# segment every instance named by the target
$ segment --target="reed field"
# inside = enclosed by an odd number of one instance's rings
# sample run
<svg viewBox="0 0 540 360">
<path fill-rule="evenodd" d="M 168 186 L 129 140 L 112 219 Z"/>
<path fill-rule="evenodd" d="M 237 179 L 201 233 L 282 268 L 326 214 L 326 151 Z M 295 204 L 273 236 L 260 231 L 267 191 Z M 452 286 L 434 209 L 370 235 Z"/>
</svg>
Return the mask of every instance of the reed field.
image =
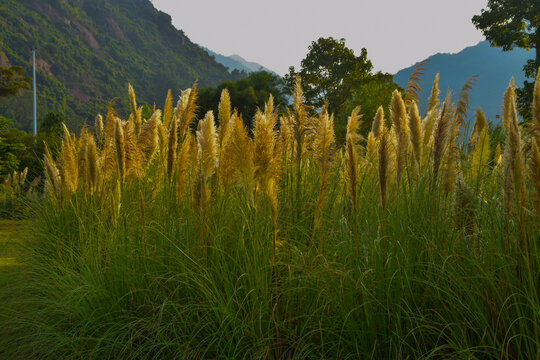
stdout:
<svg viewBox="0 0 540 360">
<path fill-rule="evenodd" d="M 362 119 L 361 103 L 349 116 L 344 143 L 335 140 L 333 115 L 325 109 L 312 109 L 303 104 L 301 81 L 298 77 L 290 111 L 279 115 L 271 98 L 256 114 L 250 130 L 232 107 L 226 90 L 222 94 L 218 113 L 195 119 L 197 86 L 183 91 L 175 107 L 169 93 L 163 108 L 145 120 L 130 86 L 131 116 L 121 121 L 111 104 L 105 118 L 98 115 L 95 126 L 83 128 L 78 137 L 66 129 L 59 154 L 45 153 L 45 197 L 32 203 L 31 233 L 18 260 L 22 270 L 10 275 L 9 284 L 0 293 L 0 359 L 21 359 L 536 359 L 540 356 L 540 78 L 536 82 L 532 122 L 519 124 L 513 80 L 503 96 L 502 134 L 495 135 L 480 109 L 467 110 L 473 78 L 465 84 L 456 101 L 439 93 L 437 76 L 426 109 L 418 110 L 419 75 L 414 73 L 406 92 L 395 91 L 389 108 L 380 108 L 365 138 L 358 131 L 373 119 Z M 472 123 L 467 126 L 468 113 L 474 114 Z"/>
</svg>

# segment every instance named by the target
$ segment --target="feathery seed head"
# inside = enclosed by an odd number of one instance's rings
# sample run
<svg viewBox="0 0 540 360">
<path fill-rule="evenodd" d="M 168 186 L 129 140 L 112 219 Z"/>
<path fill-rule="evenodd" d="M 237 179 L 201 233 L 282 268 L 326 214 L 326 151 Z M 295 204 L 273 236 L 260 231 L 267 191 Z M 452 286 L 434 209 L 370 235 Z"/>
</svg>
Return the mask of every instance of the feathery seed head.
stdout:
<svg viewBox="0 0 540 360">
<path fill-rule="evenodd" d="M 384 127 L 384 120 L 385 122 L 384 115 L 384 111 L 382 106 L 379 106 L 379 107 L 375 116 L 372 124 L 372 128 L 371 132 L 372 132 L 375 139 L 377 139 L 379 136 L 383 127 Z"/>
<path fill-rule="evenodd" d="M 426 111 L 426 115 L 427 114 L 437 108 L 438 108 L 440 102 L 439 98 L 440 94 L 439 85 L 439 73 L 437 73 L 434 80 L 430 96 L 428 102 L 428 106 Z"/>
<path fill-rule="evenodd" d="M 209 111 L 203 120 L 199 122 L 197 133 L 198 159 L 203 176 L 205 180 L 212 176 L 216 168 L 218 159 L 217 158 L 218 153 L 217 134 L 213 112 Z"/>
<path fill-rule="evenodd" d="M 172 96 L 170 88 L 167 93 L 163 111 L 163 117 L 162 121 L 167 129 L 173 117 L 172 99 Z"/>
</svg>

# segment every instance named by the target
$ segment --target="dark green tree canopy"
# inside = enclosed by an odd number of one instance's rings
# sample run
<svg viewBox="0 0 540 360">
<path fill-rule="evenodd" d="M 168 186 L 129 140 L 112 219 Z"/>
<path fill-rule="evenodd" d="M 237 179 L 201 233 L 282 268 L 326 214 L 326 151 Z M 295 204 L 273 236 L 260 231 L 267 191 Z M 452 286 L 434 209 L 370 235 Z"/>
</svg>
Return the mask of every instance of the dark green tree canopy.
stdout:
<svg viewBox="0 0 540 360">
<path fill-rule="evenodd" d="M 207 111 L 212 110 L 217 115 L 218 106 L 222 90 L 227 88 L 230 94 L 231 102 L 232 107 L 237 109 L 239 114 L 241 114 L 246 125 L 250 127 L 257 108 L 263 108 L 265 103 L 268 99 L 270 94 L 272 94 L 276 105 L 282 109 L 287 105 L 283 81 L 279 76 L 264 71 L 251 73 L 246 77 L 237 81 L 228 81 L 222 82 L 216 87 L 203 88 L 198 91 L 198 99 L 197 104 L 199 107 L 197 114 L 199 118 L 203 118 Z"/>
<path fill-rule="evenodd" d="M 30 83 L 29 85 L 30 78 L 24 76 L 24 69 L 19 66 L 4 67 L 0 66 L 0 97 L 10 97 L 15 96 L 20 94 L 21 90 L 30 88 Z"/>
<path fill-rule="evenodd" d="M 367 58 L 367 50 L 363 47 L 360 56 L 356 56 L 353 50 L 346 47 L 345 39 L 320 38 L 310 44 L 308 53 L 301 63 L 300 71 L 296 72 L 294 67 L 289 67 L 289 74 L 284 77 L 289 90 L 293 89 L 297 73 L 301 76 L 304 93 L 307 102 L 316 107 L 320 107 L 328 100 L 329 111 L 336 112 L 348 96 L 353 88 L 370 76 L 373 67 L 371 62 Z"/>
<path fill-rule="evenodd" d="M 482 10 L 481 14 L 474 16 L 472 20 L 475 26 L 480 29 L 489 41 L 495 46 L 501 47 L 506 51 L 510 50 L 515 47 L 530 49 L 534 48 L 538 50 L 540 43 L 540 2 L 537 0 L 488 0 L 488 9 Z"/>
<path fill-rule="evenodd" d="M 524 69 L 525 75 L 530 78 L 534 78 L 540 63 L 539 51 L 540 51 L 540 0 L 488 0 L 487 9 L 482 10 L 481 14 L 473 17 L 472 21 L 475 26 L 480 29 L 493 46 L 501 47 L 505 52 L 516 47 L 527 49 L 536 49 L 536 56 L 534 60 L 530 60 L 525 64 Z M 518 103 L 521 115 L 526 119 L 530 117 L 530 105 L 532 100 L 533 86 L 532 82 L 525 82 L 524 87 L 518 90 Z"/>
</svg>

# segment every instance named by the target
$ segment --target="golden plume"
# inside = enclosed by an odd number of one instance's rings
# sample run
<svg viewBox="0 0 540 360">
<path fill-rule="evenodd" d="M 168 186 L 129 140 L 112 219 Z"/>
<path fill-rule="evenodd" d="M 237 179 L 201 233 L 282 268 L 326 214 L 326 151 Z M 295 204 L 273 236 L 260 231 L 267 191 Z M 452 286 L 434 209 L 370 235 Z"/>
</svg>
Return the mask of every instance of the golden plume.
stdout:
<svg viewBox="0 0 540 360">
<path fill-rule="evenodd" d="M 114 135 L 116 155 L 117 165 L 119 173 L 120 178 L 122 181 L 125 177 L 125 170 L 126 166 L 125 161 L 125 146 L 124 133 L 123 126 L 120 119 L 116 117 L 115 122 Z"/>
<path fill-rule="evenodd" d="M 460 127 L 465 124 L 465 118 L 469 107 L 470 97 L 470 92 L 475 82 L 478 77 L 477 75 L 472 75 L 466 82 L 463 86 L 461 90 L 460 94 L 455 111 L 454 119 Z"/>
<path fill-rule="evenodd" d="M 476 112 L 476 119 L 470 141 L 470 155 L 471 173 L 472 177 L 476 182 L 476 184 L 480 184 L 480 179 L 482 171 L 489 161 L 490 157 L 489 134 L 487 123 L 484 114 L 479 107 Z M 500 152 L 500 145 L 499 150 Z"/>
<path fill-rule="evenodd" d="M 235 110 L 228 123 L 226 134 L 221 145 L 218 172 L 218 180 L 220 186 L 226 193 L 232 185 L 236 182 L 235 169 L 235 157 L 240 156 L 235 152 L 234 143 L 234 138 L 236 134 L 234 123 L 238 116 Z"/>
<path fill-rule="evenodd" d="M 86 149 L 85 153 L 86 157 L 86 169 L 88 184 L 91 193 L 99 189 L 98 183 L 100 178 L 99 169 L 100 169 L 98 152 L 96 144 L 94 137 L 90 136 L 86 143 Z"/>
<path fill-rule="evenodd" d="M 179 135 L 182 140 L 185 136 L 187 130 L 194 119 L 197 108 L 196 102 L 197 100 L 197 81 L 195 81 L 191 89 L 183 91 L 181 98 L 185 99 L 181 101 L 185 104 L 183 107 L 183 112 L 181 116 L 181 120 L 179 124 Z"/>
<path fill-rule="evenodd" d="M 435 77 L 430 95 L 428 101 L 428 105 L 426 110 L 426 114 L 427 114 L 431 111 L 438 108 L 440 102 L 439 98 L 440 94 L 439 85 L 439 73 L 437 73 Z"/>
<path fill-rule="evenodd" d="M 392 127 L 397 141 L 396 160 L 396 178 L 398 186 L 404 169 L 405 168 L 408 154 L 409 144 L 409 133 L 407 123 L 407 113 L 405 104 L 399 91 L 395 90 L 393 93 L 390 106 L 390 110 L 392 121 Z"/>
<path fill-rule="evenodd" d="M 57 201 L 61 201 L 62 187 L 61 182 L 61 178 L 60 173 L 51 155 L 48 147 L 46 143 L 44 143 L 44 165 L 46 176 L 45 183 L 45 187 L 48 193 Z"/>
<path fill-rule="evenodd" d="M 316 229 L 321 225 L 322 217 L 322 208 L 326 195 L 326 191 L 329 184 L 330 176 L 330 170 L 332 162 L 332 151 L 334 146 L 335 140 L 333 116 L 329 116 L 326 107 L 320 115 L 316 124 L 316 137 L 313 145 L 315 158 L 318 164 L 320 177 L 320 188 L 315 210 L 315 215 L 314 228 Z"/>
<path fill-rule="evenodd" d="M 219 129 L 219 143 L 221 147 L 226 136 L 229 123 L 231 115 L 231 104 L 229 92 L 225 87 L 221 93 L 218 111 Z"/>
<path fill-rule="evenodd" d="M 123 124 L 124 128 L 123 130 L 124 140 L 125 169 L 125 175 L 140 177 L 142 174 L 142 155 L 140 150 L 137 145 L 137 140 L 135 132 L 134 125 L 132 122 L 127 122 Z"/>
<path fill-rule="evenodd" d="M 425 154 L 429 152 L 429 146 L 433 139 L 435 126 L 440 115 L 440 112 L 438 108 L 434 108 L 428 112 L 426 116 L 422 121 L 423 145 L 424 148 L 423 153 Z"/>
<path fill-rule="evenodd" d="M 293 106 L 294 112 L 292 124 L 293 133 L 296 145 L 296 154 L 297 162 L 300 163 L 300 160 L 303 154 L 304 144 L 304 140 L 306 135 L 307 129 L 307 121 L 308 121 L 305 107 L 303 103 L 304 99 L 303 94 L 300 75 L 296 75 L 296 78 L 293 95 Z"/>
<path fill-rule="evenodd" d="M 422 152 L 422 142 L 423 140 L 422 127 L 418 107 L 416 102 L 412 102 L 409 109 L 409 117 L 408 115 L 409 122 L 410 138 L 412 146 L 414 158 L 416 162 L 417 167 L 421 164 Z"/>
<path fill-rule="evenodd" d="M 512 120 L 511 117 L 512 107 L 512 103 L 515 102 L 516 97 L 515 90 L 514 78 L 512 77 L 506 91 L 505 90 L 503 101 L 503 112 L 502 119 L 503 129 L 508 133 L 510 130 L 510 124 Z"/>
<path fill-rule="evenodd" d="M 117 99 L 113 99 L 108 103 L 106 120 L 105 127 L 105 139 L 110 138 L 114 138 L 116 120 L 117 116 L 117 114 L 114 108 L 114 105 Z"/>
<path fill-rule="evenodd" d="M 133 88 L 131 84 L 129 84 L 129 96 L 131 108 L 131 112 L 133 117 L 133 127 L 136 134 L 140 133 L 139 132 L 139 128 L 141 124 L 142 120 L 141 119 L 141 113 L 137 107 L 135 93 Z"/>
<path fill-rule="evenodd" d="M 172 97 L 171 90 L 169 89 L 167 93 L 163 111 L 163 115 L 162 122 L 163 122 L 165 127 L 168 127 L 171 121 L 173 116 Z"/>
<path fill-rule="evenodd" d="M 438 120 L 434 131 L 433 146 L 433 184 L 435 184 L 437 180 L 439 169 L 443 159 L 444 153 L 446 149 L 447 144 L 449 135 L 450 121 L 452 116 L 450 106 L 451 93 L 448 92 L 445 100 Z"/>
<path fill-rule="evenodd" d="M 358 158 L 357 143 L 361 138 L 357 131 L 360 125 L 361 114 L 359 116 L 360 107 L 355 107 L 349 117 L 347 125 L 345 159 L 346 166 L 345 175 L 349 197 L 354 211 L 356 212 L 357 206 L 357 197 L 358 171 Z"/>
<path fill-rule="evenodd" d="M 408 81 L 408 82 L 404 97 L 408 103 L 414 101 L 418 103 L 419 101 L 419 94 L 421 91 L 421 84 L 422 80 L 421 79 L 426 69 L 425 66 L 428 60 L 427 59 L 417 64 L 412 73 Z"/>
<path fill-rule="evenodd" d="M 188 157 L 191 150 L 190 147 L 191 144 L 190 140 L 186 138 L 182 143 L 177 159 L 177 167 L 176 190 L 176 199 L 177 203 L 180 203 L 183 196 L 185 185 L 185 181 L 188 164 Z"/>
<path fill-rule="evenodd" d="M 95 130 L 96 138 L 100 144 L 104 137 L 104 128 L 103 119 L 102 115 L 98 114 L 96 118 L 95 125 Z"/>
<path fill-rule="evenodd" d="M 272 184 L 278 175 L 278 167 L 277 160 L 274 156 L 274 148 L 276 135 L 274 130 L 275 122 L 273 118 L 268 118 L 259 109 L 255 115 L 255 121 L 253 134 L 254 136 L 254 151 L 255 179 L 258 190 L 271 196 L 270 192 Z"/>
<path fill-rule="evenodd" d="M 457 161 L 458 151 L 457 138 L 459 133 L 460 125 L 458 119 L 454 118 L 451 129 L 447 149 L 447 153 L 445 159 L 445 163 L 443 183 L 443 189 L 446 195 L 448 196 L 450 192 L 454 190 L 456 182 L 457 170 Z"/>
<path fill-rule="evenodd" d="M 379 107 L 375 116 L 372 124 L 372 128 L 371 132 L 373 133 L 373 137 L 376 139 L 378 138 L 380 133 L 381 133 L 382 128 L 385 126 L 384 121 L 384 111 L 382 106 L 379 106 Z"/>
<path fill-rule="evenodd" d="M 62 181 L 62 186 L 64 193 L 71 194 L 77 190 L 78 182 L 78 165 L 75 147 L 73 143 L 73 140 L 65 124 L 63 124 L 64 138 L 62 139 L 61 148 L 59 159 L 60 170 L 60 174 Z"/>
<path fill-rule="evenodd" d="M 159 120 L 161 116 L 161 110 L 156 110 L 148 121 L 145 121 L 141 128 L 141 130 L 137 139 L 137 145 L 147 161 L 150 161 L 154 155 L 157 149 L 158 145 L 158 128 Z"/>
<path fill-rule="evenodd" d="M 494 153 L 494 167 L 497 168 L 501 166 L 502 162 L 502 154 L 501 145 L 499 144 L 498 143 Z"/>
<path fill-rule="evenodd" d="M 390 154 L 390 144 L 388 131 L 384 125 L 384 123 L 379 137 L 378 152 L 378 172 L 379 178 L 380 200 L 383 211 L 383 213 L 386 207 L 387 197 L 387 187 L 390 169 L 390 161 L 391 163 Z"/>
<path fill-rule="evenodd" d="M 253 195 L 255 169 L 254 158 L 254 145 L 252 140 L 249 136 L 246 128 L 243 123 L 242 118 L 234 114 L 231 120 L 231 140 L 230 144 L 232 153 L 234 154 L 233 160 L 236 175 L 240 184 L 244 189 L 253 206 Z"/>
<path fill-rule="evenodd" d="M 527 193 L 525 179 L 525 164 L 522 149 L 520 129 L 518 123 L 515 95 L 512 95 L 514 86 L 512 79 L 505 95 L 505 110 L 507 113 L 507 121 L 508 131 L 505 149 L 503 157 L 503 196 L 506 210 L 510 212 L 512 208 L 512 204 L 514 201 L 519 212 L 521 212 L 527 200 Z M 506 98 L 508 95 L 508 101 Z"/>
<path fill-rule="evenodd" d="M 178 139 L 177 118 L 173 117 L 170 129 L 169 130 L 168 146 L 167 159 L 167 175 L 170 184 L 172 182 L 175 164 L 176 163 L 177 147 Z"/>
<path fill-rule="evenodd" d="M 213 175 L 217 165 L 217 150 L 218 152 L 217 135 L 213 113 L 212 111 L 208 111 L 204 119 L 199 122 L 197 133 L 198 157 L 198 161 L 205 180 Z"/>
<path fill-rule="evenodd" d="M 78 165 L 78 171 L 79 183 L 81 183 L 85 193 L 88 193 L 89 189 L 89 181 L 87 171 L 87 157 L 86 153 L 87 149 L 88 138 L 91 137 L 86 126 L 87 125 L 83 125 L 78 141 L 76 145 L 76 153 Z"/>
</svg>

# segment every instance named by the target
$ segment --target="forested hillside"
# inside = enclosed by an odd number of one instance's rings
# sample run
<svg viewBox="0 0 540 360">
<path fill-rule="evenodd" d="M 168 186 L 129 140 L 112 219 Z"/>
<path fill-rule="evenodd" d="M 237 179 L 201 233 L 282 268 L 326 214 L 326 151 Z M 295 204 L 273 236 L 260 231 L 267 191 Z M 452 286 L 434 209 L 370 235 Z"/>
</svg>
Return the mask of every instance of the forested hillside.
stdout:
<svg viewBox="0 0 540 360">
<path fill-rule="evenodd" d="M 226 68 L 217 62 L 183 33 L 172 25 L 170 16 L 155 9 L 150 0 L 3 0 L 0 5 L 0 66 L 19 65 L 24 67 L 27 75 L 31 75 L 31 48 L 37 45 L 38 118 L 42 118 L 50 110 L 64 113 L 71 127 L 77 127 L 86 121 L 91 123 L 96 113 L 104 111 L 108 102 L 113 98 L 126 93 L 128 82 L 132 83 L 137 92 L 140 102 L 153 106 L 154 102 L 158 107 L 170 87 L 177 96 L 179 89 L 189 87 L 198 78 L 200 86 L 214 86 L 221 80 L 228 80 L 233 78 Z M 27 91 L 23 96 L 0 101 L 0 115 L 15 119 L 16 126 L 26 130 L 30 130 L 32 114 L 31 92 Z M 127 103 L 123 96 L 116 106 L 121 113 L 127 110 Z"/>
</svg>

